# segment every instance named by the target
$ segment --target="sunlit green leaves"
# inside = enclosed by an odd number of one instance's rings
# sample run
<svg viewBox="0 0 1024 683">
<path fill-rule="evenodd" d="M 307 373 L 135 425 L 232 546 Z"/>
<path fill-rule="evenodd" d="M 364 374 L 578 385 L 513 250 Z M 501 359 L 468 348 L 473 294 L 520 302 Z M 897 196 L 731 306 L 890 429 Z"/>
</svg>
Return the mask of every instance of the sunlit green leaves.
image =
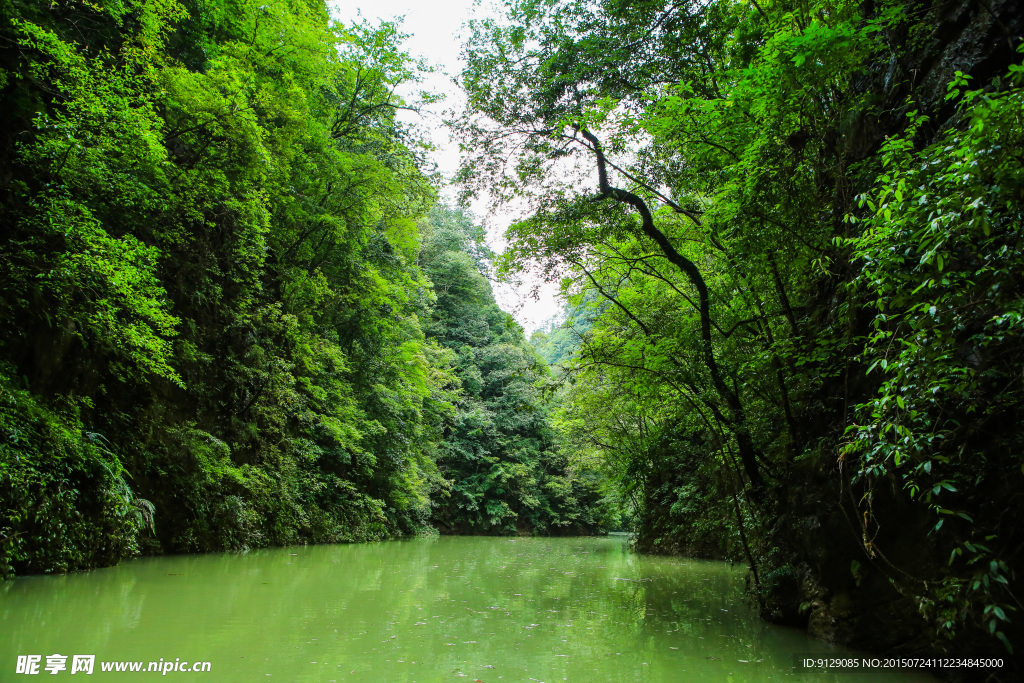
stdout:
<svg viewBox="0 0 1024 683">
<path fill-rule="evenodd" d="M 12 128 L 3 160 L 4 186 L 2 258 L 3 312 L 13 324 L 0 339 L 3 358 L 15 360 L 31 391 L 86 407 L 82 419 L 92 434 L 108 434 L 110 447 L 145 497 L 148 520 L 126 533 L 139 535 L 96 562 L 113 562 L 143 542 L 152 550 L 204 550 L 316 540 L 366 540 L 426 528 L 433 489 L 442 485 L 432 454 L 453 407 L 451 355 L 426 339 L 420 326 L 431 302 L 430 285 L 418 267 L 419 236 L 416 220 L 434 198 L 422 169 L 425 146 L 394 117 L 397 107 L 418 105 L 394 97 L 395 86 L 415 78 L 418 65 L 402 49 L 396 25 L 331 25 L 323 3 L 285 0 L 172 3 L 161 1 L 73 5 L 56 12 L 17 2 L 15 22 L 0 27 L 14 61 L 5 62 L 4 121 Z M 19 567 L 46 565 L 43 547 L 18 556 Z M 84 446 L 73 467 L 88 469 L 92 451 Z"/>
</svg>

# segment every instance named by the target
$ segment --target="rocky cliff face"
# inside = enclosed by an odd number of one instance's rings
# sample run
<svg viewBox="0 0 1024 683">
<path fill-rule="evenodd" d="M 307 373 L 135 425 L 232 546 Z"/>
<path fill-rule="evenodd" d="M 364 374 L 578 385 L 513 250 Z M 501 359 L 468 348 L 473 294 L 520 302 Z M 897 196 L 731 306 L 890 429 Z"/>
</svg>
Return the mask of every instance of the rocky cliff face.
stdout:
<svg viewBox="0 0 1024 683">
<path fill-rule="evenodd" d="M 822 407 L 802 419 L 822 455 L 818 463 L 795 473 L 783 484 L 770 537 L 777 551 L 761 578 L 766 618 L 806 627 L 816 638 L 877 652 L 1007 657 L 1004 646 L 978 628 L 964 628 L 951 642 L 937 635 L 935 611 L 921 604 L 918 592 L 907 586 L 935 584 L 947 575 L 949 549 L 936 547 L 930 531 L 934 522 L 919 505 L 910 505 L 895 483 L 889 492 L 875 488 L 872 513 L 880 526 L 868 543 L 863 535 L 861 496 L 866 492 L 851 485 L 836 450 L 850 418 L 848 405 L 868 399 L 878 388 L 862 372 L 847 378 L 846 386 L 822 386 Z M 959 71 L 971 77 L 971 88 L 997 88 L 1010 65 L 1021 61 L 1015 49 L 1024 34 L 1024 6 L 1015 0 L 971 1 L 946 3 L 910 2 L 905 5 L 905 19 L 884 35 L 891 48 L 888 61 L 875 63 L 858 81 L 852 96 L 865 104 L 831 139 L 833 152 L 846 154 L 852 170 L 846 178 L 833 178 L 838 188 L 844 182 L 854 196 L 874 183 L 880 168 L 879 150 L 886 138 L 902 134 L 913 109 L 929 116 L 916 141 L 921 148 L 935 141 L 945 130 L 961 126 L 954 103 L 946 101 L 947 85 Z M 970 448 L 984 449 L 1012 442 L 1016 422 L 1005 420 L 964 442 Z M 822 284 L 815 305 L 823 322 L 835 311 L 845 274 L 841 266 L 834 281 Z M 974 672 L 945 671 L 950 680 L 976 680 Z M 867 318 L 857 319 L 856 335 L 868 332 Z M 1003 558 L 1012 566 L 1020 566 L 1020 546 L 1013 557 Z M 1015 625 L 1010 641 L 1023 642 L 1020 627 Z M 1004 671 L 997 680 L 1011 680 L 1015 674 Z M 978 490 L 964 495 L 978 497 L 989 495 Z"/>
</svg>

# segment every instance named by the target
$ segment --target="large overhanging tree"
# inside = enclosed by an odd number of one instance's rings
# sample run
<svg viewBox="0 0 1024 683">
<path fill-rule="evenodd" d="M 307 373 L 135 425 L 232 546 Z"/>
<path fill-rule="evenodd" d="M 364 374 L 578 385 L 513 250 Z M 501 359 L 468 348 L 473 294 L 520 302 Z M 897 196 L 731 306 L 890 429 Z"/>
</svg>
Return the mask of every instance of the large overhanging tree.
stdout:
<svg viewBox="0 0 1024 683">
<path fill-rule="evenodd" d="M 758 46 L 764 44 L 765 18 L 748 6 L 735 3 L 589 2 L 560 3 L 528 1 L 512 4 L 507 24 L 483 21 L 475 26 L 462 79 L 470 98 L 470 111 L 459 123 L 470 153 L 462 176 L 469 186 L 530 207 L 532 217 L 512 227 L 505 265 L 509 272 L 539 264 L 543 273 L 577 275 L 628 317 L 642 331 L 648 355 L 679 341 L 644 322 L 644 311 L 630 309 L 616 295 L 627 283 L 653 277 L 669 283 L 681 306 L 694 312 L 696 360 L 701 369 L 684 390 L 687 401 L 697 401 L 731 437 L 747 480 L 758 493 L 771 466 L 761 458 L 767 444 L 758 444 L 744 404 L 765 399 L 786 426 L 768 431 L 766 438 L 783 442 L 791 454 L 796 433 L 784 369 L 792 360 L 780 357 L 785 338 L 798 334 L 791 272 L 823 254 L 821 228 L 807 219 L 815 191 L 793 191 L 800 177 L 823 172 L 803 162 L 807 120 L 782 120 L 774 78 L 800 79 L 784 71 L 791 64 L 788 53 L 756 66 L 766 71 L 783 64 L 780 73 L 750 75 Z M 735 354 L 746 355 L 752 345 L 768 357 L 770 383 L 761 382 L 762 367 L 747 379 Z M 827 85 L 857 52 L 826 66 L 820 76 Z M 628 277 L 602 282 L 611 264 L 629 260 Z M 793 89 L 788 98 L 812 101 L 811 84 Z M 640 248 L 628 258 L 620 247 L 630 241 Z M 782 195 L 770 202 L 757 200 L 767 193 Z M 684 362 L 678 353 L 670 353 L 670 362 Z"/>
<path fill-rule="evenodd" d="M 584 128 L 579 131 L 593 151 L 596 160 L 599 192 L 595 200 L 609 199 L 630 206 L 639 216 L 639 233 L 654 243 L 665 259 L 678 269 L 697 293 L 697 307 L 699 316 L 701 357 L 710 375 L 715 391 L 731 412 L 727 422 L 734 430 L 740 458 L 745 472 L 756 492 L 761 489 L 763 482 L 742 402 L 737 391 L 727 385 L 716 356 L 713 339 L 709 289 L 699 267 L 676 249 L 669 237 L 658 228 L 647 202 L 639 195 L 631 191 L 611 186 L 608 179 L 608 164 L 600 142 L 594 134 Z M 664 200 L 675 211 L 688 215 L 695 220 L 694 216 L 670 200 Z M 644 324 L 637 319 L 637 324 L 649 332 Z"/>
<path fill-rule="evenodd" d="M 533 270 L 562 283 L 564 293 L 603 298 L 604 311 L 584 338 L 576 367 L 593 393 L 606 392 L 608 415 L 594 410 L 574 426 L 600 421 L 589 442 L 609 454 L 631 444 L 606 442 L 623 410 L 648 411 L 636 424 L 659 426 L 665 439 L 629 432 L 649 452 L 626 457 L 634 466 L 659 448 L 684 452 L 687 434 L 710 433 L 700 449 L 726 466 L 736 452 L 755 516 L 785 515 L 796 490 L 833 492 L 804 509 L 808 517 L 843 516 L 853 543 L 845 560 L 869 564 L 949 635 L 971 619 L 1005 642 L 1011 561 L 1024 545 L 993 510 L 985 486 L 1002 492 L 1021 476 L 1018 435 L 1001 427 L 1019 414 L 1019 285 L 1012 274 L 1019 244 L 1019 160 L 1007 150 L 1018 149 L 1020 74 L 1008 9 L 965 10 L 956 26 L 927 2 L 811 3 L 512 0 L 505 20 L 474 23 L 461 82 L 469 95 L 468 111 L 457 122 L 467 153 L 462 176 L 470 192 L 483 191 L 530 214 L 509 229 L 505 273 Z M 1009 67 L 1003 78 L 973 85 L 957 68 L 966 35 L 987 35 L 1004 36 L 967 59 L 985 75 Z M 939 568 L 923 579 L 889 556 L 914 545 Z M 771 529 L 760 527 L 762 560 L 790 534 L 776 516 Z M 915 512 L 914 523 L 884 510 L 881 499 Z M 637 392 L 627 407 L 624 391 Z"/>
</svg>

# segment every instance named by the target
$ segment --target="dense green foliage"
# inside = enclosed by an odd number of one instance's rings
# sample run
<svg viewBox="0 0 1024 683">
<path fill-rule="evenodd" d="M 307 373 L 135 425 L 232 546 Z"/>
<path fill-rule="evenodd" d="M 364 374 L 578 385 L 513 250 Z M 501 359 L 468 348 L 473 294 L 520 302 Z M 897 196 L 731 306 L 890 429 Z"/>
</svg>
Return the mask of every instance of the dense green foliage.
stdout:
<svg viewBox="0 0 1024 683">
<path fill-rule="evenodd" d="M 444 506 L 444 523 L 477 529 L 479 517 L 452 494 L 484 496 L 494 530 L 513 530 L 519 510 L 535 511 L 521 526 L 538 531 L 592 520 L 590 489 L 573 479 L 550 439 L 542 398 L 532 383 L 546 372 L 525 347 L 517 327 L 496 309 L 488 288 L 444 263 L 461 264 L 480 240 L 443 246 L 440 229 L 418 224 L 435 199 L 425 171 L 426 146 L 395 117 L 397 108 L 418 106 L 396 97 L 395 88 L 416 78 L 417 65 L 401 51 L 395 25 L 332 24 L 321 0 L 121 1 L 53 4 L 4 0 L 0 36 L 0 318 L 0 573 L 62 570 L 108 564 L 135 553 L 244 548 L 271 544 L 378 539 L 430 529 L 436 504 Z M 478 428 L 503 441 L 499 458 L 520 461 L 533 482 L 508 484 L 512 512 L 489 512 L 504 496 L 462 481 L 451 443 L 437 451 L 447 432 L 463 430 L 472 441 Z M 442 283 L 438 309 L 427 272 Z M 434 236 L 421 260 L 421 227 Z"/>
<path fill-rule="evenodd" d="M 463 390 L 455 403 L 457 413 L 438 451 L 437 464 L 450 486 L 434 517 L 442 527 L 464 532 L 489 533 L 522 530 L 562 533 L 592 532 L 604 525 L 600 474 L 582 462 L 569 462 L 564 451 L 559 448 L 549 419 L 546 387 L 550 382 L 548 369 L 524 338 L 520 327 L 496 306 L 486 275 L 492 263 L 481 231 L 459 213 L 434 210 L 420 259 L 433 285 L 438 299 L 425 332 L 452 353 L 454 366 Z"/>
<path fill-rule="evenodd" d="M 926 651 L 1011 648 L 1017 626 L 1014 570 L 1020 566 L 1024 438 L 1018 427 L 1022 402 L 1021 251 L 1024 127 L 1021 115 L 1020 19 L 1014 3 L 941 9 L 916 2 L 706 3 L 516 0 L 505 20 L 476 22 L 463 78 L 471 109 L 456 122 L 471 153 L 462 172 L 469 192 L 485 188 L 500 200 L 529 205 L 532 215 L 509 229 L 503 273 L 544 272 L 576 306 L 589 305 L 596 318 L 574 351 L 557 422 L 578 454 L 602 460 L 636 508 L 640 548 L 746 557 L 765 615 L 811 626 L 819 635 L 871 647 Z"/>
<path fill-rule="evenodd" d="M 535 331 L 530 338 L 530 343 L 542 358 L 551 366 L 561 366 L 568 362 L 593 325 L 594 319 L 599 312 L 599 307 L 590 306 L 595 302 L 592 297 L 577 307 L 564 304 L 561 316 L 556 315 L 541 329 Z"/>
</svg>

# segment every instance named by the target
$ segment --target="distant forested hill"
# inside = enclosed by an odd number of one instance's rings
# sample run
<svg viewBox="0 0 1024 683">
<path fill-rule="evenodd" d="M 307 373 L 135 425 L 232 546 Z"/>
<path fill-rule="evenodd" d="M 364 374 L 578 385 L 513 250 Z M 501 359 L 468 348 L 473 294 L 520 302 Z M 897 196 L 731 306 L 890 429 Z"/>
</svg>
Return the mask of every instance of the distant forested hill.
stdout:
<svg viewBox="0 0 1024 683">
<path fill-rule="evenodd" d="M 603 528 L 608 519 L 599 469 L 571 462 L 559 444 L 548 413 L 555 384 L 545 363 L 527 342 L 519 325 L 497 307 L 486 274 L 490 272 L 491 256 L 484 243 L 482 231 L 461 214 L 438 206 L 430 214 L 420 259 L 438 297 L 424 331 L 449 352 L 463 391 L 454 402 L 455 417 L 438 448 L 436 462 L 451 487 L 435 503 L 434 519 L 444 530 L 479 533 L 494 533 L 535 530 L 550 533 L 587 533 Z"/>
</svg>

